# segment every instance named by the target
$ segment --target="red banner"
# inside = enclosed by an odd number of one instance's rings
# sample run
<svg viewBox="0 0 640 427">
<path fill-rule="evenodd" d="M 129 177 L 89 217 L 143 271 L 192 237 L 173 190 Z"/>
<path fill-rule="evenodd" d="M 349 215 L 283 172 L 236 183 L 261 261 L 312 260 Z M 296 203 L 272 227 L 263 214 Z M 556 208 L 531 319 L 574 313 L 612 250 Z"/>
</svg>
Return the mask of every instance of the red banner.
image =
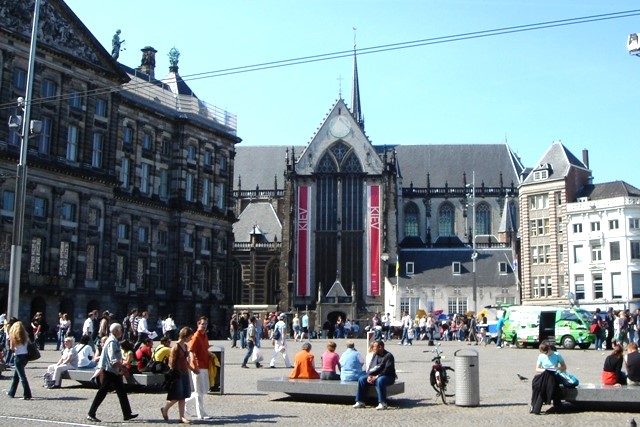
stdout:
<svg viewBox="0 0 640 427">
<path fill-rule="evenodd" d="M 381 233 L 380 229 L 381 217 L 381 207 L 380 186 L 374 185 L 367 188 L 368 218 L 368 245 L 369 249 L 368 260 L 369 276 L 368 295 L 373 296 L 380 296 L 380 259 Z"/>
<path fill-rule="evenodd" d="M 297 283 L 296 292 L 297 296 L 310 296 L 310 233 L 309 229 L 311 197 L 311 189 L 307 186 L 302 186 L 298 188 L 297 230 Z"/>
</svg>

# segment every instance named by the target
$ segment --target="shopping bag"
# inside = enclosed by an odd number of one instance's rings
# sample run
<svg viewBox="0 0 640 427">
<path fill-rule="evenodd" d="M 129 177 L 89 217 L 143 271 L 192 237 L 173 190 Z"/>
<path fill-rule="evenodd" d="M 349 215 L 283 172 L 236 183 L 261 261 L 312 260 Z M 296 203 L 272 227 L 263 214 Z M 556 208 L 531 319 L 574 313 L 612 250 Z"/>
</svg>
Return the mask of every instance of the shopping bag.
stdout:
<svg viewBox="0 0 640 427">
<path fill-rule="evenodd" d="M 565 371 L 557 371 L 556 374 L 559 383 L 565 387 L 568 388 L 573 388 L 578 386 L 579 384 L 579 380 L 574 375 L 569 373 Z"/>
<path fill-rule="evenodd" d="M 251 357 L 251 361 L 257 363 L 263 361 L 263 357 L 260 350 L 257 346 L 254 346 Z"/>
</svg>

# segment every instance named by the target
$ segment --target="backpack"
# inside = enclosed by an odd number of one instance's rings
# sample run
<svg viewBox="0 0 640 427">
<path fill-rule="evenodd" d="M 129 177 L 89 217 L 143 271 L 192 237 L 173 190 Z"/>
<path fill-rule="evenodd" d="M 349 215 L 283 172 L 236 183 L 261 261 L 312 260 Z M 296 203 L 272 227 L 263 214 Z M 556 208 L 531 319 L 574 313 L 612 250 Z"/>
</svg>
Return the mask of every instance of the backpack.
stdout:
<svg viewBox="0 0 640 427">
<path fill-rule="evenodd" d="M 282 336 L 280 328 L 275 328 L 273 334 L 272 338 L 275 340 L 280 340 Z"/>
</svg>

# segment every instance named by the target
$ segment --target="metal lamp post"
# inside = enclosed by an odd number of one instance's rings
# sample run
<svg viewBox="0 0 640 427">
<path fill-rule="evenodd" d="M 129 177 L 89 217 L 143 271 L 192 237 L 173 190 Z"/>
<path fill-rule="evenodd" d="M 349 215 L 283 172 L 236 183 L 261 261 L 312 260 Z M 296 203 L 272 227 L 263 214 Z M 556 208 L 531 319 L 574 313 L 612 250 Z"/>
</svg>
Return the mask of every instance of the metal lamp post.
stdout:
<svg viewBox="0 0 640 427">
<path fill-rule="evenodd" d="M 28 141 L 30 131 L 35 134 L 39 125 L 35 122 L 31 122 L 30 117 L 35 66 L 37 33 L 40 7 L 41 0 L 35 0 L 33 23 L 29 59 L 29 63 L 25 97 L 23 105 L 18 106 L 23 108 L 24 116 L 22 120 L 22 129 L 20 141 L 20 156 L 17 168 L 13 230 L 8 295 L 7 318 L 18 317 L 18 312 L 20 285 L 22 248 L 24 235 L 24 217 L 26 193 Z"/>
<path fill-rule="evenodd" d="M 478 255 L 476 248 L 476 215 L 475 192 L 475 170 L 472 173 L 472 183 L 467 185 L 470 190 L 468 196 L 471 202 L 472 208 L 472 253 L 471 257 L 472 263 L 472 289 L 473 309 L 474 313 L 477 313 L 477 287 L 476 266 L 476 262 Z"/>
</svg>

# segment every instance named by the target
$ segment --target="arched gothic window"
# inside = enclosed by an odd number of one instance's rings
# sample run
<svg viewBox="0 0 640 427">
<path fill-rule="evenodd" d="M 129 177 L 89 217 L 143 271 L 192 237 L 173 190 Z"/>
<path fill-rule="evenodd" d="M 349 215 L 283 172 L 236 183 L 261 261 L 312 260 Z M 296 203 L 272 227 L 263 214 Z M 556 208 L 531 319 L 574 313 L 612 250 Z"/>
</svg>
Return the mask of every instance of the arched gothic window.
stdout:
<svg viewBox="0 0 640 427">
<path fill-rule="evenodd" d="M 491 211 L 490 206 L 486 203 L 481 203 L 476 206 L 476 235 L 487 235 L 491 234 Z"/>
<path fill-rule="evenodd" d="M 455 222 L 455 211 L 453 206 L 449 203 L 445 203 L 440 206 L 439 210 L 438 221 L 438 226 L 439 236 L 452 236 L 455 234 L 455 230 L 454 226 Z"/>
<path fill-rule="evenodd" d="M 410 203 L 406 205 L 404 215 L 404 233 L 405 237 L 410 236 L 419 236 L 419 224 L 418 219 L 419 215 L 419 211 L 415 203 Z"/>
</svg>

